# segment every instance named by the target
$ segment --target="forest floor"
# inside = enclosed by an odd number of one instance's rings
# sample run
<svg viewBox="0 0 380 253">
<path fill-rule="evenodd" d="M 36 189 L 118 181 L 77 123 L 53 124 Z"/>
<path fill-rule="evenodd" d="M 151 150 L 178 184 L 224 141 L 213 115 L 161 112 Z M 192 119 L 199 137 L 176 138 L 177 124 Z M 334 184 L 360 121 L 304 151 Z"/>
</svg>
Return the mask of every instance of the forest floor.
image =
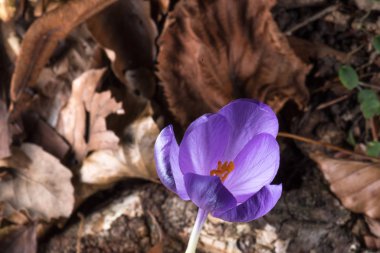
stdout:
<svg viewBox="0 0 380 253">
<path fill-rule="evenodd" d="M 37 241 L 39 253 L 76 252 L 106 253 L 111 252 L 184 252 L 197 212 L 193 203 L 184 201 L 161 185 L 155 176 L 152 147 L 159 130 L 169 124 L 174 124 L 179 139 L 189 122 L 202 113 L 218 108 L 220 102 L 240 97 L 261 98 L 261 89 L 242 89 L 228 97 L 210 95 L 210 102 L 200 101 L 195 87 L 189 94 L 178 89 L 178 98 L 171 98 L 176 89 L 164 83 L 176 78 L 176 61 L 181 62 L 183 50 L 165 52 L 165 42 L 172 38 L 166 33 L 168 16 L 184 1 L 152 1 L 150 14 L 157 31 L 149 33 L 143 42 L 137 30 L 130 27 L 139 24 L 138 8 L 126 16 L 133 22 L 115 15 L 115 21 L 108 21 L 105 14 L 95 14 L 82 24 L 83 20 L 64 23 L 58 30 L 64 34 L 47 33 L 42 28 L 29 37 L 23 37 L 27 29 L 35 20 L 37 5 L 29 4 L 34 13 L 28 9 L 15 21 L 3 23 L 2 66 L 2 88 L 0 96 L 0 112 L 8 117 L 0 117 L 0 123 L 9 125 L 9 144 L 13 144 L 10 161 L 0 148 L 0 191 L 5 192 L 9 187 L 22 188 L 24 184 L 12 179 L 18 176 L 16 149 L 54 164 L 59 161 L 72 172 L 72 185 L 53 190 L 57 197 L 72 192 L 64 201 L 71 202 L 71 211 L 65 211 L 66 205 L 57 204 L 58 213 L 54 210 L 42 210 L 32 205 L 24 207 L 22 196 L 15 191 L 13 199 L 0 193 L 0 246 L 8 247 L 8 252 L 28 252 Z M 380 2 L 373 0 L 339 1 L 315 0 L 279 0 L 270 12 L 278 28 L 281 38 L 286 38 L 286 50 L 292 50 L 292 56 L 286 56 L 285 64 L 299 66 L 288 71 L 296 74 L 289 76 L 285 67 L 278 79 L 265 78 L 259 74 L 259 80 L 268 80 L 269 85 L 286 76 L 289 83 L 270 89 L 263 98 L 277 111 L 281 131 L 277 139 L 281 148 L 280 169 L 273 183 L 283 183 L 283 195 L 274 209 L 261 219 L 247 223 L 228 223 L 210 216 L 201 232 L 199 252 L 209 253 L 270 252 L 377 252 L 380 248 L 380 197 L 379 153 L 380 105 L 377 95 L 380 90 L 380 36 L 378 52 L 374 40 L 380 33 Z M 343 66 L 352 66 L 360 81 L 353 89 L 348 89 L 339 73 Z M 368 106 L 358 97 L 362 90 L 370 90 L 377 98 Z M 16 54 L 6 38 L 24 40 Z M 82 128 L 84 143 L 70 134 Z M 70 84 L 81 75 L 76 92 Z M 176 55 L 156 59 L 156 52 Z M 76 123 L 72 126 L 68 122 L 73 119 L 67 115 L 76 115 Z M 201 104 L 192 111 L 191 99 Z M 43 172 L 59 179 L 61 175 L 49 171 Z M 280 103 L 267 97 L 277 93 Z M 33 53 L 39 46 L 46 49 L 37 55 Z M 102 150 L 115 149 L 115 144 L 119 149 L 110 154 Z M 127 35 L 120 35 L 122 27 L 129 30 Z M 220 91 L 207 85 L 213 95 Z M 58 43 L 56 48 L 48 44 L 54 39 Z M 261 37 L 255 37 L 251 43 L 260 43 Z M 33 147 L 24 147 L 22 143 L 33 143 Z M 82 115 L 75 109 L 83 105 Z M 140 23 L 149 28 L 147 20 Z M 171 63 L 174 74 L 169 75 Z M 174 58 L 172 63 L 161 62 Z M 0 138 L 5 131 L 0 127 Z M 124 44 L 128 51 L 122 54 Z M 371 109 L 371 116 L 364 115 Z M 50 23 L 45 20 L 41 27 Z M 207 63 L 217 62 L 211 58 Z M 97 84 L 91 89 L 89 83 Z M 184 75 L 183 80 L 192 78 Z M 12 182 L 11 186 L 1 183 Z M 123 110 L 126 116 L 119 115 Z"/>
</svg>

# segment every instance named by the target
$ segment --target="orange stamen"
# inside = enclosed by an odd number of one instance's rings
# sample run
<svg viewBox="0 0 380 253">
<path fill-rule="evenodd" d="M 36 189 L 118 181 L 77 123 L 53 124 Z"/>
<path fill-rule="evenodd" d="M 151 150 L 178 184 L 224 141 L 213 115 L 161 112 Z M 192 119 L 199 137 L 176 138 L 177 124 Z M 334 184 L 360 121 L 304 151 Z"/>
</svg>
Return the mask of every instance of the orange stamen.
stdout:
<svg viewBox="0 0 380 253">
<path fill-rule="evenodd" d="M 221 163 L 223 162 L 219 161 L 218 160 L 218 165 L 216 169 L 210 171 L 210 175 L 213 176 L 217 176 L 222 180 L 220 181 L 224 182 L 228 176 L 234 169 L 234 164 L 232 161 L 228 162 Z"/>
</svg>

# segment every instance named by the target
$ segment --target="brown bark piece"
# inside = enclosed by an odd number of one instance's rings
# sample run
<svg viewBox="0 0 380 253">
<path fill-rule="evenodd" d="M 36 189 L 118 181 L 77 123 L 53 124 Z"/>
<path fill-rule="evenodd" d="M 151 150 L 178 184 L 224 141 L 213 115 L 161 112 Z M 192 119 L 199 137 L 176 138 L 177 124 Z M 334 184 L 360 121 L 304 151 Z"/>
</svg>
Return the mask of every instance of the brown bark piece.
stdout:
<svg viewBox="0 0 380 253">
<path fill-rule="evenodd" d="M 310 97 L 304 83 L 309 67 L 300 61 L 289 46 L 286 37 L 279 31 L 270 11 L 276 1 L 252 0 L 233 1 L 227 0 L 206 1 L 196 0 L 186 0 L 178 3 L 173 11 L 168 17 L 164 31 L 159 40 L 160 52 L 158 58 L 158 73 L 172 112 L 182 125 L 186 125 L 200 115 L 207 112 L 215 111 L 233 99 L 241 97 L 254 98 L 269 103 L 275 111 L 280 110 L 286 101 L 290 99 L 294 100 L 301 108 Z"/>
<path fill-rule="evenodd" d="M 225 222 L 209 216 L 201 232 L 197 252 L 201 253 L 241 253 L 264 252 L 280 253 L 287 252 L 329 252 L 336 253 L 347 252 L 352 248 L 357 248 L 360 252 L 360 243 L 353 237 L 349 228 L 350 213 L 340 205 L 323 184 L 319 173 L 309 173 L 305 178 L 305 183 L 300 188 L 285 192 L 274 209 L 263 218 L 249 223 L 235 223 Z M 163 252 L 168 253 L 184 252 L 196 215 L 197 209 L 193 203 L 184 201 L 161 185 L 147 184 L 125 189 L 118 193 L 112 193 L 107 197 L 108 205 L 103 205 L 85 218 L 84 231 L 81 243 L 81 252 L 107 252 L 111 253 L 138 252 L 146 252 L 159 241 L 158 233 L 148 225 L 149 215 L 153 214 L 165 234 Z M 75 224 L 62 233 L 54 237 L 46 244 L 41 246 L 41 252 L 47 253 L 56 252 L 63 247 L 69 252 L 75 252 L 78 224 Z M 318 172 L 312 168 L 307 168 L 311 171 Z"/>
</svg>

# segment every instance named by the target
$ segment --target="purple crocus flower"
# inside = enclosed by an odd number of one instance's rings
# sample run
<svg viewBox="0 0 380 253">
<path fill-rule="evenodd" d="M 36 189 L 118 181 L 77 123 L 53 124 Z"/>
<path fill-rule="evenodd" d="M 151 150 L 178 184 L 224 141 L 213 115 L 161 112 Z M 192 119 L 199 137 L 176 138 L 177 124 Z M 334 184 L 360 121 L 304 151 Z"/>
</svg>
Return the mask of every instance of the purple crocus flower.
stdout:
<svg viewBox="0 0 380 253">
<path fill-rule="evenodd" d="M 245 222 L 260 218 L 273 208 L 281 196 L 282 185 L 270 185 L 278 170 L 279 164 L 279 146 L 275 138 L 278 132 L 278 122 L 275 114 L 270 107 L 262 103 L 248 99 L 239 99 L 228 104 L 217 113 L 203 115 L 192 123 L 188 128 L 179 147 L 171 125 L 164 128 L 158 137 L 155 146 L 155 158 L 158 175 L 162 183 L 184 200 L 191 200 L 199 209 L 195 225 L 186 252 L 195 252 L 200 231 L 208 213 L 223 220 L 233 222 Z"/>
</svg>

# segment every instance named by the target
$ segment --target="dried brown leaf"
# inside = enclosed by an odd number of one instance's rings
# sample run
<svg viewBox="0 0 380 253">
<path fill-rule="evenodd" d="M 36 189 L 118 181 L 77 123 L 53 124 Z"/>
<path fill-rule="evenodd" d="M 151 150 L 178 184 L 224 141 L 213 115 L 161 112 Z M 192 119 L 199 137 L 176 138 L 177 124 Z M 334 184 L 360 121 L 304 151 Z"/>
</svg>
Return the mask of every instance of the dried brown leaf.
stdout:
<svg viewBox="0 0 380 253">
<path fill-rule="evenodd" d="M 157 177 L 155 167 L 153 152 L 154 143 L 159 133 L 159 130 L 156 124 L 150 115 L 135 120 L 132 124 L 127 127 L 125 139 L 117 151 L 103 150 L 94 152 L 84 160 L 80 173 L 82 182 L 90 184 L 103 185 L 111 184 L 123 179 L 131 177 L 138 178 L 142 178 L 154 181 Z"/>
<path fill-rule="evenodd" d="M 298 59 L 288 44 L 286 37 L 281 33 L 272 17 L 270 10 L 276 1 L 252 0 L 231 1 L 227 0 L 204 1 L 198 0 L 185 0 L 178 3 L 166 22 L 166 27 L 159 40 L 160 52 L 158 58 L 158 73 L 172 112 L 184 126 L 195 118 L 204 113 L 217 110 L 234 98 L 243 97 L 254 98 L 268 102 L 277 112 L 287 100 L 292 99 L 300 106 L 304 106 L 309 97 L 308 92 L 304 85 L 305 76 L 309 68 Z"/>
<path fill-rule="evenodd" d="M 37 253 L 37 234 L 35 225 L 30 225 L 28 226 L 11 226 L 0 230 L 0 246 L 1 252 L 8 253 Z"/>
<path fill-rule="evenodd" d="M 110 114 L 116 112 L 121 109 L 121 103 L 117 103 L 111 96 L 111 93 L 108 91 L 96 94 L 95 90 L 105 70 L 89 70 L 73 81 L 72 88 L 72 94 L 67 104 L 61 111 L 58 122 L 57 130 L 72 146 L 76 154 L 78 160 L 82 160 L 89 151 L 105 149 L 117 149 L 117 145 L 119 141 L 118 137 L 111 131 L 107 130 L 105 118 Z M 86 125 L 86 112 L 89 112 L 89 125 Z M 88 135 L 88 141 L 85 139 Z"/>
<path fill-rule="evenodd" d="M 70 150 L 70 146 L 56 131 L 56 130 L 43 120 L 35 113 L 29 112 L 23 116 L 23 124 L 25 128 L 25 132 L 27 137 L 27 141 L 41 146 L 44 150 L 58 158 L 59 160 L 63 160 L 66 156 Z"/>
<path fill-rule="evenodd" d="M 357 213 L 363 213 L 369 217 L 375 219 L 380 219 L 380 164 L 367 163 L 355 161 L 335 159 L 319 154 L 315 154 L 311 156 L 318 164 L 327 181 L 329 182 L 331 191 L 338 197 L 346 208 Z"/>
<path fill-rule="evenodd" d="M 4 102 L 0 100 L 0 159 L 7 157 L 11 155 L 10 149 L 11 139 L 11 134 L 9 130 L 8 117 L 8 111 L 6 106 Z"/>
<path fill-rule="evenodd" d="M 24 143 L 21 147 L 12 149 L 12 156 L 6 159 L 0 160 L 0 167 L 3 171 L 8 172 L 8 176 L 2 179 L 0 186 L 0 200 L 4 205 L 4 217 L 8 217 L 18 210 L 25 210 L 32 219 L 38 219 L 49 220 L 53 218 L 63 217 L 67 217 L 71 214 L 74 204 L 74 189 L 71 183 L 72 173 L 65 167 L 54 157 L 46 152 L 36 145 Z"/>
<path fill-rule="evenodd" d="M 155 41 L 157 34 L 157 29 L 150 17 L 149 8 L 149 1 L 135 0 L 125 0 L 116 2 L 88 20 L 87 25 L 92 34 L 99 43 L 106 51 L 108 56 L 112 62 L 112 68 L 116 76 L 133 91 L 137 91 L 148 98 L 152 97 L 155 91 L 155 80 L 153 71 L 156 52 Z"/>
<path fill-rule="evenodd" d="M 15 71 L 12 78 L 11 89 L 11 97 L 12 101 L 17 101 L 22 93 L 26 92 L 24 88 L 32 86 L 37 79 L 42 69 L 49 59 L 57 45 L 58 42 L 66 37 L 71 30 L 79 24 L 117 0 L 71 0 L 62 5 L 58 8 L 45 14 L 34 22 L 25 35 L 22 45 L 21 51 L 16 63 Z"/>
</svg>

